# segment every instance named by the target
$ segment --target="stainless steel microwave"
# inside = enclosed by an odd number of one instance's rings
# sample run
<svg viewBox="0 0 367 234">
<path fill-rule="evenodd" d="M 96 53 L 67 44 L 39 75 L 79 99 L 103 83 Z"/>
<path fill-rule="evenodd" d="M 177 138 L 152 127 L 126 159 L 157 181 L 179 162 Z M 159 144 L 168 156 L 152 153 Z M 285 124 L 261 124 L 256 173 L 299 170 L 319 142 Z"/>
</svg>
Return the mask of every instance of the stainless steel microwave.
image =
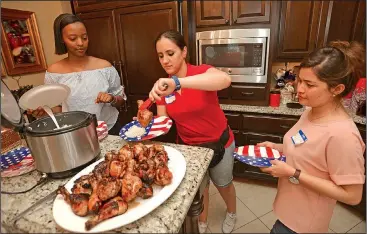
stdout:
<svg viewBox="0 0 367 234">
<path fill-rule="evenodd" d="M 212 65 L 218 69 L 228 73 L 232 77 L 232 82 L 239 83 L 267 83 L 267 76 L 269 52 L 270 29 L 230 29 L 228 30 L 222 30 L 198 32 L 196 34 L 197 48 L 197 63 Z"/>
</svg>

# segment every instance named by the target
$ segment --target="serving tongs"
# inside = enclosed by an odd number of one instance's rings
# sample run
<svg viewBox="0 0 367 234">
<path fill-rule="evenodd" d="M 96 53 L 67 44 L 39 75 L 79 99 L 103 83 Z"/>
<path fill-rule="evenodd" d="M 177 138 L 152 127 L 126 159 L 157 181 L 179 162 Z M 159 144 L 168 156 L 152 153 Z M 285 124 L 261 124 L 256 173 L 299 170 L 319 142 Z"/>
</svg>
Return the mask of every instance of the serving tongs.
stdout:
<svg viewBox="0 0 367 234">
<path fill-rule="evenodd" d="M 153 101 L 148 98 L 148 99 L 144 101 L 144 102 L 139 108 L 139 110 L 143 110 L 148 109 L 152 106 L 153 102 Z M 164 90 L 162 91 L 165 91 L 168 87 L 168 85 L 166 84 L 162 85 L 164 86 Z"/>
</svg>

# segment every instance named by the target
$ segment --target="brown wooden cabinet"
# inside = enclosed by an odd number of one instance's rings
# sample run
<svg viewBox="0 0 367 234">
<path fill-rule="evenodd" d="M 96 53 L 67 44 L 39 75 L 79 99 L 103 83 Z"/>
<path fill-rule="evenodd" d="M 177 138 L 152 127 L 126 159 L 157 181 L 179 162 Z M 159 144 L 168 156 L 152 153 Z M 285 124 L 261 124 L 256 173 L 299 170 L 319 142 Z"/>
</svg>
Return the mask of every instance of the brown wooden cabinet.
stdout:
<svg viewBox="0 0 367 234">
<path fill-rule="evenodd" d="M 314 50 L 317 46 L 317 40 L 320 32 L 324 26 L 321 23 L 327 15 L 327 14 L 321 10 L 326 8 L 327 1 L 282 1 L 281 6 L 277 53 L 277 58 L 290 59 L 301 59 Z"/>
<path fill-rule="evenodd" d="M 226 1 L 224 0 L 218 1 L 196 0 L 196 26 L 199 27 L 217 26 L 249 24 L 252 23 L 270 23 L 270 12 L 271 2 L 269 1 Z"/>
<path fill-rule="evenodd" d="M 113 10 L 105 10 L 105 11 L 77 14 L 83 21 L 87 29 L 89 39 L 88 52 L 86 52 L 90 55 L 107 60 L 112 64 L 116 64 L 116 62 L 120 60 L 119 56 L 119 52 L 117 36 L 113 16 Z"/>
<path fill-rule="evenodd" d="M 366 40 L 365 19 L 366 21 L 366 4 L 365 0 L 346 1 L 346 0 L 341 1 L 282 1 L 281 3 L 279 24 L 278 35 L 275 60 L 280 61 L 299 61 L 315 49 L 327 45 L 329 41 L 342 40 L 351 41 L 355 40 L 365 44 Z"/>
<path fill-rule="evenodd" d="M 327 44 L 328 42 L 337 40 L 354 41 L 358 41 L 365 44 L 366 32 L 365 22 L 366 20 L 366 0 L 350 1 L 339 1 L 331 1 L 329 7 L 329 16 L 326 25 L 325 38 L 324 36 L 323 44 Z"/>
</svg>

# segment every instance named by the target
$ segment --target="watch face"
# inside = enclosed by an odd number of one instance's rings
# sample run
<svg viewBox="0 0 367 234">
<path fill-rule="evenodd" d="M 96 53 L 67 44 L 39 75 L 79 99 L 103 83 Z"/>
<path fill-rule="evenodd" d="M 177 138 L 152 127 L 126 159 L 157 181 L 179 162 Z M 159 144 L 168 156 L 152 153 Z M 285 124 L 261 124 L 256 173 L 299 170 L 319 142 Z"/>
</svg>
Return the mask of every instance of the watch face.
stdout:
<svg viewBox="0 0 367 234">
<path fill-rule="evenodd" d="M 289 176 L 289 181 L 294 184 L 299 184 L 299 180 L 296 178 L 292 176 L 290 178 Z"/>
</svg>

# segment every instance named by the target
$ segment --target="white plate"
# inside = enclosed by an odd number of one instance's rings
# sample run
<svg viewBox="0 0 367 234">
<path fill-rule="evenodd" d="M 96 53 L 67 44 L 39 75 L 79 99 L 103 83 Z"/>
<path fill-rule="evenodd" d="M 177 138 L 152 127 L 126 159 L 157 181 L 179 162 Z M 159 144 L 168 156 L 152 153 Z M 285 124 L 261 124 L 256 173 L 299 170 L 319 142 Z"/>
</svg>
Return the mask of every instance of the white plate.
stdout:
<svg viewBox="0 0 367 234">
<path fill-rule="evenodd" d="M 153 185 L 153 190 L 154 194 L 151 198 L 147 199 L 136 198 L 132 203 L 134 207 L 128 209 L 126 213 L 112 218 L 102 222 L 89 231 L 85 231 L 85 222 L 92 216 L 80 217 L 73 213 L 70 206 L 66 203 L 61 194 L 56 196 L 53 206 L 53 216 L 56 223 L 62 228 L 71 232 L 90 233 L 102 232 L 112 230 L 136 221 L 149 213 L 162 204 L 167 199 L 168 199 L 180 184 L 186 172 L 186 161 L 182 154 L 174 148 L 168 146 L 164 146 L 169 158 L 168 166 L 173 175 L 172 183 L 164 187 Z M 89 174 L 97 164 L 104 160 L 103 158 L 87 167 L 72 178 L 65 186 L 70 192 L 75 180 L 81 176 Z"/>
<path fill-rule="evenodd" d="M 19 100 L 19 105 L 23 110 L 32 109 L 36 109 L 45 105 L 51 108 L 61 104 L 62 102 L 66 100 L 70 93 L 70 89 L 68 86 L 61 84 L 46 84 L 35 87 L 23 94 Z"/>
</svg>

